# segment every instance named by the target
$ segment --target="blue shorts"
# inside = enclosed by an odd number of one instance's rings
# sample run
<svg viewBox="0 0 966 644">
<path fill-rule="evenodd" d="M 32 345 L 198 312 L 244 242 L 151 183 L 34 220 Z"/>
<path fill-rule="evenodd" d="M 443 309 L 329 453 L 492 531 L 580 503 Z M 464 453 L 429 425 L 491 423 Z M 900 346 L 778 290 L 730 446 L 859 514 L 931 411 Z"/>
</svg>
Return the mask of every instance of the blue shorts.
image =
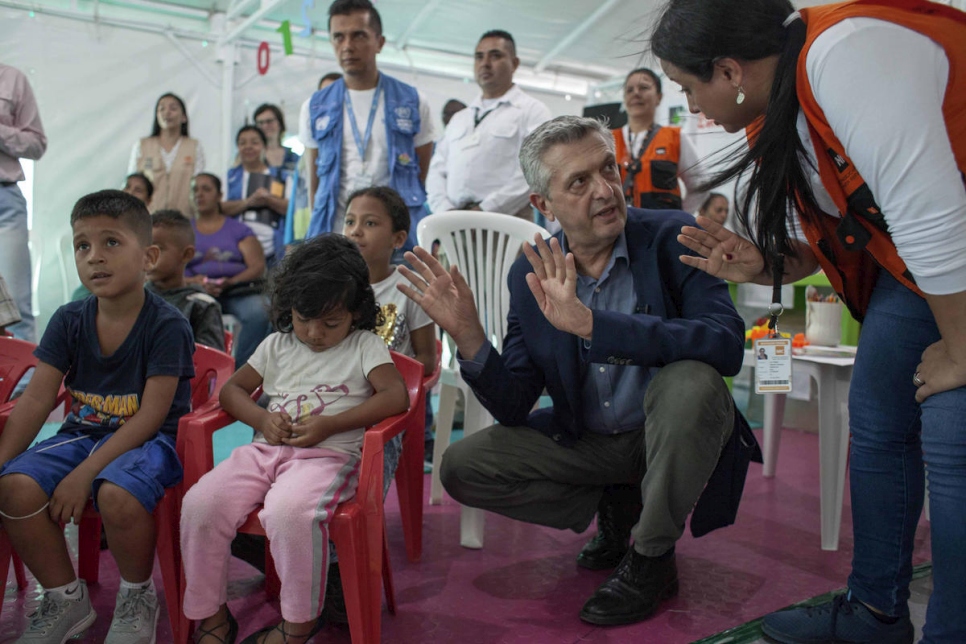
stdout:
<svg viewBox="0 0 966 644">
<path fill-rule="evenodd" d="M 170 487 L 181 481 L 183 474 L 182 466 L 176 454 L 174 438 L 159 432 L 154 438 L 120 456 L 104 468 L 93 482 L 92 493 L 96 505 L 97 492 L 102 482 L 108 481 L 133 495 L 149 513 L 153 513 L 155 507 L 165 493 L 165 488 Z M 27 475 L 38 483 L 48 497 L 52 495 L 59 483 L 100 446 L 106 442 L 107 437 L 98 439 L 78 430 L 58 434 L 51 438 L 35 445 L 20 455 L 10 460 L 0 471 L 0 476 L 16 473 Z"/>
</svg>

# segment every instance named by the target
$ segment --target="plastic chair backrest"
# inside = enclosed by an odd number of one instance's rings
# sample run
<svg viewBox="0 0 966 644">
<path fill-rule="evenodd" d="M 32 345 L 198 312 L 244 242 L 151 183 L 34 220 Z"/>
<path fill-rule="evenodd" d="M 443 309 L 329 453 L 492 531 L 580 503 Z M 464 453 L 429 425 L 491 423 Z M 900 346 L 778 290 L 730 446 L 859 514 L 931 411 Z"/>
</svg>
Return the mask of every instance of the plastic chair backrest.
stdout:
<svg viewBox="0 0 966 644">
<path fill-rule="evenodd" d="M 439 240 L 449 262 L 457 266 L 474 294 L 477 309 L 487 337 L 498 351 L 502 350 L 507 315 L 510 301 L 506 278 L 513 263 L 521 253 L 522 243 L 533 243 L 534 235 L 538 233 L 545 238 L 550 236 L 549 232 L 538 225 L 513 216 L 496 213 L 473 211 L 452 211 L 427 216 L 418 224 L 417 235 L 421 247 L 429 249 L 434 240 Z"/>
<path fill-rule="evenodd" d="M 222 387 L 234 372 L 235 364 L 234 359 L 229 355 L 216 349 L 196 343 L 193 359 L 195 371 L 195 376 L 191 381 L 191 409 L 196 410 L 209 400 L 217 397 Z"/>
<path fill-rule="evenodd" d="M 33 352 L 36 347 L 33 343 L 7 336 L 0 336 L 0 403 L 8 402 L 17 384 L 28 370 L 36 366 L 38 361 Z"/>
</svg>

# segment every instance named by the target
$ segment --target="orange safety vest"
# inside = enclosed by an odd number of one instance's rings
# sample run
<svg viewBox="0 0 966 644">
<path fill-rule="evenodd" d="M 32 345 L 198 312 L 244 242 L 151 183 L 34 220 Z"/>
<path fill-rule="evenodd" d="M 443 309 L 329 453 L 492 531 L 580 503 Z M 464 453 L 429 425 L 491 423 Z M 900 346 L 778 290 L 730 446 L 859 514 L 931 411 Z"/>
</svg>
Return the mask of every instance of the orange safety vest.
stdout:
<svg viewBox="0 0 966 644">
<path fill-rule="evenodd" d="M 678 166 L 680 155 L 680 127 L 660 127 L 646 149 L 642 151 L 640 161 L 640 170 L 636 173 L 632 190 L 632 205 L 639 208 L 662 209 L 682 209 L 681 191 L 678 182 Z M 622 128 L 612 130 L 616 146 L 616 156 L 620 169 L 622 185 L 626 178 L 628 170 L 634 160 L 625 143 Z"/>
<path fill-rule="evenodd" d="M 943 115 L 958 167 L 966 180 L 966 14 L 952 8 L 923 0 L 854 0 L 850 2 L 802 9 L 800 13 L 807 27 L 806 41 L 799 58 L 797 73 L 797 91 L 800 104 L 807 120 L 822 182 L 838 208 L 841 218 L 815 212 L 801 218 L 802 229 L 831 284 L 844 300 L 855 318 L 861 320 L 864 316 L 880 269 L 886 269 L 901 283 L 922 296 L 913 277 L 898 254 L 883 216 L 868 186 L 858 173 L 815 99 L 806 72 L 807 53 L 817 37 L 830 27 L 845 19 L 859 17 L 874 18 L 898 24 L 928 37 L 944 48 L 949 64 L 949 77 L 943 105 Z"/>
</svg>

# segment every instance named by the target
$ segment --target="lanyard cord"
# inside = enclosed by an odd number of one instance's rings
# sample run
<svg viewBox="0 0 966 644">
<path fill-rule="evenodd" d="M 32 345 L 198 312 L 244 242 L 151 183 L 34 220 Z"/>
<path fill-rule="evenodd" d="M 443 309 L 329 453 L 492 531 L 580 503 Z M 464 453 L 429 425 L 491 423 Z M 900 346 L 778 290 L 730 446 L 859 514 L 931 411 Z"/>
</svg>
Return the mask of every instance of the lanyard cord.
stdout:
<svg viewBox="0 0 966 644">
<path fill-rule="evenodd" d="M 372 104 L 370 108 L 366 130 L 364 135 L 360 135 L 359 129 L 356 121 L 349 90 L 345 89 L 344 100 L 344 104 L 348 113 L 351 128 L 360 158 L 363 164 L 365 164 L 365 154 L 372 135 L 372 130 L 382 89 L 382 77 L 381 74 L 373 96 Z"/>
<path fill-rule="evenodd" d="M 778 324 L 778 319 L 783 311 L 783 306 L 781 303 L 781 294 L 784 275 L 784 255 L 780 253 L 776 253 L 773 258 L 772 263 L 773 290 L 772 295 L 772 302 L 769 306 L 769 312 L 770 316 L 768 327 L 770 330 L 770 337 L 779 337 Z"/>
</svg>

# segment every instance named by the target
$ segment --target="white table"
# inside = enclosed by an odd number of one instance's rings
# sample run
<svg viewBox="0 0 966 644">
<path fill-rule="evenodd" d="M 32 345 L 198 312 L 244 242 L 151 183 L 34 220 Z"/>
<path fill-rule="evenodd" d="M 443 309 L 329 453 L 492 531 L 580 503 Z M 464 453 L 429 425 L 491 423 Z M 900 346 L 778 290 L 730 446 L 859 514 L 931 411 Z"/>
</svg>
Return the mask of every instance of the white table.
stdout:
<svg viewBox="0 0 966 644">
<path fill-rule="evenodd" d="M 849 441 L 848 396 L 854 361 L 854 347 L 837 347 L 838 351 L 853 352 L 853 356 L 839 356 L 811 354 L 793 356 L 792 378 L 811 378 L 817 383 L 817 393 L 820 461 L 820 489 L 821 545 L 823 550 L 838 550 Z M 763 473 L 765 477 L 774 477 L 785 407 L 786 394 L 765 394 L 764 419 L 762 448 L 764 460 Z M 753 350 L 745 349 L 745 364 L 753 366 L 756 362 Z"/>
</svg>

